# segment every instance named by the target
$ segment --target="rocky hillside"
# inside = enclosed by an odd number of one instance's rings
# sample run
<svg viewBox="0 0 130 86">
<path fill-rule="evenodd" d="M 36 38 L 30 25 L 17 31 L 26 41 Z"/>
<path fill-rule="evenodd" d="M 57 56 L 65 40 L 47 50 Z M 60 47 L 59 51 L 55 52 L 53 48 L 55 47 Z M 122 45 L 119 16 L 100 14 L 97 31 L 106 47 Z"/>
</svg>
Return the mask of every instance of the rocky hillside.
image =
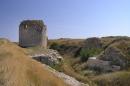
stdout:
<svg viewBox="0 0 130 86">
<path fill-rule="evenodd" d="M 61 70 L 57 70 L 61 67 L 64 60 L 64 58 L 55 50 L 49 49 L 45 49 L 40 47 L 36 47 L 24 48 L 19 47 L 17 43 L 13 43 L 6 39 L 0 39 L 0 77 L 0 86 L 90 86 L 90 85 L 82 83 L 74 78 L 75 77 L 72 77 L 63 73 L 64 72 L 58 72 Z"/>
<path fill-rule="evenodd" d="M 80 75 L 80 76 L 76 77 L 78 76 L 74 75 L 77 79 L 82 76 L 83 78 L 82 77 L 81 81 L 84 81 L 84 78 L 87 77 L 94 82 L 99 86 L 128 86 L 130 85 L 128 81 L 129 79 L 130 78 L 126 76 L 129 76 L 130 60 L 130 39 L 129 37 L 121 36 L 111 36 L 107 37 L 97 38 L 96 37 L 85 39 L 79 40 L 78 38 L 78 41 L 74 41 L 77 39 L 66 39 L 50 40 L 49 47 L 53 49 L 57 50 L 63 55 L 65 59 L 65 63 L 66 63 L 70 66 L 68 67 L 75 71 L 72 72 L 74 72 Z M 71 73 L 72 71 L 67 71 L 67 70 L 64 72 Z M 101 81 L 105 80 L 104 81 L 104 82 Z M 115 81 L 117 82 L 114 82 Z M 119 82 L 121 83 L 118 83 Z"/>
<path fill-rule="evenodd" d="M 0 86 L 68 86 L 62 79 L 56 76 L 56 75 L 52 73 L 40 63 L 34 60 L 27 56 L 25 50 L 24 50 L 12 43 L 7 40 L 4 39 L 0 39 Z"/>
<path fill-rule="evenodd" d="M 48 47 L 52 49 L 46 49 L 39 47 L 35 47 L 23 48 L 19 47 L 16 43 L 13 43 L 8 40 L 4 39 L 0 39 L 0 86 L 74 86 L 126 86 L 130 86 L 129 80 L 130 80 L 130 47 L 130 38 L 128 37 L 124 37 L 116 36 L 118 37 L 109 36 L 111 37 L 107 37 L 97 38 L 96 37 L 85 39 L 65 39 L 49 40 L 49 45 Z"/>
<path fill-rule="evenodd" d="M 45 49 L 41 47 L 30 47 L 28 48 L 23 48 L 24 51 L 26 51 L 26 54 L 33 59 L 43 64 L 47 69 L 51 69 L 50 72 L 51 72 L 60 78 L 62 78 L 65 82 L 71 86 L 94 86 L 88 78 L 86 76 L 86 79 L 84 83 L 82 82 L 80 82 L 80 80 L 73 76 L 65 72 L 64 69 L 66 69 L 67 71 L 67 68 L 63 67 L 68 65 L 65 63 L 65 58 L 60 55 L 58 51 L 51 49 Z M 47 65 L 49 66 L 46 66 Z"/>
</svg>

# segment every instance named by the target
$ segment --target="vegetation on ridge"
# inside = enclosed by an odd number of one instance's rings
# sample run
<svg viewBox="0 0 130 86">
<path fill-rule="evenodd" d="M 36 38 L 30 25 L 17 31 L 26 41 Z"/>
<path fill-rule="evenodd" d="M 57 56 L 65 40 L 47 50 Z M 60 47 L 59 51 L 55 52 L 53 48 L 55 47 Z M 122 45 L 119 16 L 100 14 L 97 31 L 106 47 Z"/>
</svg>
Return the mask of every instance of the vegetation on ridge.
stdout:
<svg viewBox="0 0 130 86">
<path fill-rule="evenodd" d="M 85 80 L 85 77 L 88 77 L 91 82 L 92 79 L 92 83 L 98 84 L 96 85 L 99 86 L 130 86 L 129 80 L 130 78 L 130 58 L 130 38 L 128 37 L 123 36 L 119 36 L 113 37 L 115 36 L 112 36 L 108 37 L 104 37 L 100 38 L 102 46 L 101 48 L 96 48 L 88 49 L 85 47 L 90 45 L 86 43 L 84 47 L 85 39 L 82 39 L 82 41 L 77 41 L 77 42 L 72 39 L 68 40 L 61 39 L 57 40 L 49 40 L 50 48 L 58 50 L 63 56 L 65 58 L 65 62 L 64 63 L 66 64 L 64 72 L 65 72 L 70 75 L 74 77 L 76 77 L 76 79 L 83 81 Z M 86 63 L 88 58 L 91 57 L 95 56 L 100 59 L 99 57 L 103 55 L 105 54 L 112 59 L 117 58 L 123 61 L 127 61 L 125 63 L 125 68 L 117 72 L 105 73 L 97 74 L 93 71 L 87 69 L 86 66 L 87 65 Z M 104 53 L 109 47 L 112 47 L 112 49 L 116 49 L 119 51 L 112 50 L 111 52 L 111 50 Z M 95 47 L 94 43 L 91 43 L 92 48 L 94 45 Z M 63 45 L 64 45 L 64 47 L 60 47 Z M 115 57 L 114 57 L 110 55 L 114 55 Z M 72 48 L 72 47 L 76 47 L 77 48 Z M 120 56 L 119 58 L 116 56 Z M 81 63 L 81 59 L 82 57 L 82 61 Z M 53 46 L 53 47 L 51 46 L 52 44 Z M 53 44 L 54 42 L 54 46 Z M 115 64 L 114 62 L 113 64 Z M 81 77 L 83 78 L 80 78 Z"/>
</svg>

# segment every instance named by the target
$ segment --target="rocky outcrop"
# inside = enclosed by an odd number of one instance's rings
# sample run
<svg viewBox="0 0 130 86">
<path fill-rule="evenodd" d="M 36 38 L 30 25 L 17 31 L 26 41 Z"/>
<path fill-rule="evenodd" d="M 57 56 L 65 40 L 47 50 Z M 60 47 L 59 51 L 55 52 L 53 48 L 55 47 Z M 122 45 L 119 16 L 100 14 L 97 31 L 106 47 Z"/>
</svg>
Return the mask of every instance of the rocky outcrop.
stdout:
<svg viewBox="0 0 130 86">
<path fill-rule="evenodd" d="M 99 59 L 107 61 L 111 61 L 111 64 L 114 65 L 121 66 L 121 68 L 124 68 L 126 66 L 126 62 L 124 54 L 118 49 L 114 47 L 110 47 L 112 46 L 108 47 L 100 56 L 99 54 Z"/>
<path fill-rule="evenodd" d="M 100 39 L 95 37 L 91 38 L 86 39 L 84 46 L 85 47 L 90 49 L 93 48 L 102 48 L 102 44 Z"/>
<path fill-rule="evenodd" d="M 78 81 L 74 78 L 70 76 L 63 73 L 64 72 L 59 72 L 52 68 L 50 67 L 52 66 L 60 64 L 62 61 L 63 63 L 63 57 L 60 56 L 60 55 L 56 50 L 48 49 L 48 52 L 47 53 L 35 54 L 31 56 L 29 56 L 36 60 L 42 63 L 43 63 L 44 68 L 45 68 L 51 72 L 58 77 L 64 80 L 64 82 L 70 86 L 90 86 L 87 84 L 85 84 Z"/>
<path fill-rule="evenodd" d="M 63 61 L 63 57 L 61 56 L 60 55 L 56 50 L 50 50 L 52 49 L 48 50 L 48 53 L 44 54 L 46 53 L 42 54 L 44 53 L 39 54 L 35 54 L 31 56 L 32 58 L 42 63 L 46 64 L 50 66 L 58 65 L 59 64 Z"/>
<path fill-rule="evenodd" d="M 88 63 L 86 64 L 89 69 L 96 70 L 103 72 L 109 72 L 118 71 L 124 69 L 128 67 L 129 63 L 128 63 L 129 61 L 127 57 L 129 56 L 128 53 L 129 50 L 128 49 L 129 44 L 128 39 L 123 39 L 119 38 L 121 39 L 117 39 L 111 42 L 110 43 L 105 49 L 104 47 L 104 51 L 100 53 L 97 57 L 97 59 L 90 59 L 86 62 Z"/>
<path fill-rule="evenodd" d="M 111 72 L 118 71 L 126 67 L 127 63 L 127 62 L 123 53 L 117 48 L 113 46 L 109 46 L 106 50 L 105 48 L 105 52 L 104 50 L 96 59 L 88 59 L 86 66 L 90 69 L 93 70 L 100 72 Z"/>
<path fill-rule="evenodd" d="M 120 70 L 120 66 L 112 65 L 111 66 L 111 61 L 105 61 L 97 59 L 90 59 L 86 62 L 88 63 L 86 64 L 88 69 L 96 71 L 102 73 L 110 72 L 119 71 Z"/>
</svg>

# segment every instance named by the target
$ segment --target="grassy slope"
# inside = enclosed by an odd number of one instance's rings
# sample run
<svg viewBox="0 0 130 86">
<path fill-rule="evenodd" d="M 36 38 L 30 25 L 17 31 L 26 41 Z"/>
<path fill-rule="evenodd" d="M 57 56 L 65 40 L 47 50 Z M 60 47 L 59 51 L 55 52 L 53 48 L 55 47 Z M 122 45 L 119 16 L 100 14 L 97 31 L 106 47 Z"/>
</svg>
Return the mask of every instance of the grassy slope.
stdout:
<svg viewBox="0 0 130 86">
<path fill-rule="evenodd" d="M 79 81 L 83 82 L 84 83 L 89 84 L 91 86 L 96 86 L 91 80 L 90 78 L 89 80 L 89 78 L 82 75 L 75 71 L 73 67 L 72 68 L 73 63 L 77 60 L 73 60 L 75 59 L 68 56 L 64 56 L 65 58 L 64 59 L 64 63 L 62 67 L 62 69 L 64 73 L 73 77 Z"/>
<path fill-rule="evenodd" d="M 79 74 L 74 70 L 72 66 L 76 59 L 77 58 L 73 58 L 70 53 L 74 50 L 70 51 L 68 54 L 65 50 L 64 53 L 66 55 L 63 55 L 64 59 L 64 63 L 61 68 L 62 71 L 67 74 L 75 78 L 80 81 L 84 82 L 85 83 L 89 83 L 91 85 L 92 84 L 90 80 L 86 77 L 83 76 Z M 82 46 L 84 39 L 58 39 L 56 40 L 49 40 L 49 46 L 54 43 L 56 43 L 60 46 L 61 45 L 65 45 L 70 47 L 71 49 L 71 46 L 78 46 L 78 47 Z"/>
<path fill-rule="evenodd" d="M 75 46 L 73 45 L 77 46 L 81 46 L 84 40 L 85 39 L 58 39 L 54 40 L 49 40 L 48 45 L 52 45 L 50 44 L 55 43 L 62 45 L 66 45 L 66 44 L 70 46 Z"/>
<path fill-rule="evenodd" d="M 7 41 L 7 40 L 4 40 L 0 41 L 0 86 L 67 86 L 64 82 L 48 71 L 49 70 L 44 69 L 41 63 L 37 62 L 26 56 L 25 52 L 20 48 L 14 44 Z"/>
<path fill-rule="evenodd" d="M 130 66 L 128 66 L 128 69 L 124 71 L 109 73 L 111 74 L 105 74 L 97 76 L 93 78 L 93 81 L 99 85 L 97 86 L 130 86 L 130 80 L 129 82 L 130 78 Z M 116 48 L 120 50 L 121 52 L 125 57 L 124 59 L 127 59 L 127 61 L 130 61 L 130 49 L 129 51 L 130 43 L 130 39 L 123 39 L 125 38 L 122 39 L 117 41 L 111 44 L 111 46 Z"/>
<path fill-rule="evenodd" d="M 97 83 L 98 86 L 130 86 L 130 80 L 129 82 L 130 78 L 130 72 L 126 71 L 120 71 L 122 72 L 118 72 L 107 74 L 102 75 L 94 77 L 93 80 L 96 84 Z"/>
<path fill-rule="evenodd" d="M 126 70 L 126 71 L 115 72 L 113 73 L 100 75 L 98 76 L 94 76 L 91 78 L 89 78 L 93 80 L 93 82 L 97 83 L 98 86 L 130 86 L 130 81 L 129 83 L 130 77 L 130 72 L 129 72 L 130 70 Z M 112 46 L 118 48 L 122 53 L 123 54 L 125 55 L 127 60 L 130 61 L 130 38 L 128 37 L 122 37 L 118 36 L 120 37 L 107 37 L 101 38 L 101 40 L 103 44 L 104 49 L 105 49 L 110 46 Z M 87 78 L 79 74 L 77 74 L 76 70 L 75 72 L 71 64 L 74 62 L 75 62 L 76 58 L 72 58 L 71 56 L 68 58 L 66 58 L 64 59 L 68 61 L 64 62 L 67 64 L 65 65 L 64 66 L 64 71 L 68 74 L 75 77 L 79 80 L 84 81 L 84 80 L 86 81 L 88 80 L 84 78 Z M 54 41 L 55 40 L 49 42 L 51 42 L 50 44 L 54 42 L 59 43 L 57 44 L 73 45 L 73 44 L 76 45 L 78 44 L 79 47 L 82 43 L 81 42 L 81 41 L 76 42 L 77 41 L 69 40 L 68 42 L 66 41 L 61 40 L 63 41 L 56 40 Z M 64 55 L 68 55 L 67 53 Z M 83 39 L 82 41 L 83 42 Z M 68 62 L 69 61 L 71 62 Z"/>
</svg>

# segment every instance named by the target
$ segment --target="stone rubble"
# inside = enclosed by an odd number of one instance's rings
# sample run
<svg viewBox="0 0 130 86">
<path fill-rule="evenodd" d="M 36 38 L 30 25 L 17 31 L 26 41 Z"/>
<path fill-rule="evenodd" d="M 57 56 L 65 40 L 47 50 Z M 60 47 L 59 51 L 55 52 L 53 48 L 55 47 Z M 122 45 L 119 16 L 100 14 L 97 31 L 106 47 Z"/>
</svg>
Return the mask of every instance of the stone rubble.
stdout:
<svg viewBox="0 0 130 86">
<path fill-rule="evenodd" d="M 61 56 L 60 55 L 56 50 L 49 50 L 47 54 L 42 54 L 44 53 L 40 54 L 36 54 L 29 57 L 31 57 L 36 60 L 42 63 L 46 64 L 50 66 L 58 65 L 59 64 L 63 61 L 63 57 Z"/>
<path fill-rule="evenodd" d="M 111 65 L 111 61 L 105 61 L 97 59 L 90 59 L 87 61 L 87 65 L 88 69 L 94 70 L 100 72 L 105 72 L 103 73 L 110 72 L 119 71 L 121 69 L 120 66 L 115 65 Z"/>
<path fill-rule="evenodd" d="M 53 50 L 49 49 L 48 53 L 44 54 L 43 53 L 41 54 L 36 54 L 29 57 L 31 57 L 36 60 L 42 63 L 43 63 L 44 68 L 45 68 L 54 74 L 58 77 L 64 80 L 64 82 L 70 86 L 90 86 L 87 84 L 85 84 L 78 81 L 74 78 L 61 72 L 56 71 L 56 70 L 50 67 L 57 64 L 61 64 L 59 63 L 63 61 L 63 57 L 61 56 L 60 55 L 56 50 Z"/>
</svg>

